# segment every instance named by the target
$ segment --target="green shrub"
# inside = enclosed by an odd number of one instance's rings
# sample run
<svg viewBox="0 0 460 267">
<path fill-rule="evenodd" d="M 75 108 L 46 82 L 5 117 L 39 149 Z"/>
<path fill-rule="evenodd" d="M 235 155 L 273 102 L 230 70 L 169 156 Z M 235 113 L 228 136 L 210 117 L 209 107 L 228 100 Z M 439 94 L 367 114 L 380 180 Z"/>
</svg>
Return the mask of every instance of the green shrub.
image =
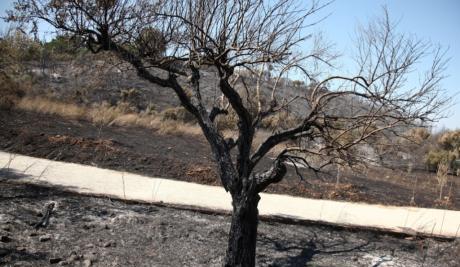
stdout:
<svg viewBox="0 0 460 267">
<path fill-rule="evenodd" d="M 447 131 L 439 135 L 436 142 L 426 155 L 426 163 L 430 170 L 434 170 L 439 163 L 446 162 L 454 174 L 460 167 L 460 130 L 455 131 Z"/>
<path fill-rule="evenodd" d="M 18 82 L 14 81 L 11 77 L 3 73 L 0 73 L 0 108 L 8 110 L 14 107 L 18 100 L 25 95 L 25 93 Z"/>
<path fill-rule="evenodd" d="M 438 142 L 442 149 L 451 151 L 458 152 L 460 148 L 460 130 L 456 130 L 458 131 L 449 131 L 441 135 L 441 136 L 438 141 Z"/>
<path fill-rule="evenodd" d="M 87 50 L 82 44 L 81 40 L 64 35 L 59 35 L 50 41 L 43 44 L 43 47 L 41 57 L 48 57 L 57 60 L 70 60 L 74 58 L 78 55 L 87 51 Z"/>
<path fill-rule="evenodd" d="M 437 169 L 437 166 L 443 162 L 451 162 L 455 160 L 455 156 L 451 153 L 449 151 L 441 150 L 431 150 L 427 153 L 426 157 L 425 162 L 428 168 L 433 171 Z"/>
</svg>

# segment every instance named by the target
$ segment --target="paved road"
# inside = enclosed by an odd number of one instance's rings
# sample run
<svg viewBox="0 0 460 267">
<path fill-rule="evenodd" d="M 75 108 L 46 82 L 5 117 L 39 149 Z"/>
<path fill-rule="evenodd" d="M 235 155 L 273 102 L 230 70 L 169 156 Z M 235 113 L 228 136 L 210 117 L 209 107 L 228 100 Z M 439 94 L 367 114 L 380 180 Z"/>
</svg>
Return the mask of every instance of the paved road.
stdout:
<svg viewBox="0 0 460 267">
<path fill-rule="evenodd" d="M 231 211 L 231 197 L 222 187 L 217 187 L 144 176 L 77 164 L 60 162 L 7 153 L 0 151 L 0 176 L 9 179 L 14 179 L 20 182 L 58 186 L 80 193 L 110 196 L 123 199 L 193 206 L 206 209 Z M 456 237 L 460 234 L 460 211 L 406 207 L 400 207 L 311 199 L 272 194 L 261 194 L 261 200 L 259 206 L 259 214 L 269 216 L 278 216 L 303 220 L 321 221 L 334 224 L 379 228 L 395 232 L 432 234 L 437 236 Z"/>
</svg>

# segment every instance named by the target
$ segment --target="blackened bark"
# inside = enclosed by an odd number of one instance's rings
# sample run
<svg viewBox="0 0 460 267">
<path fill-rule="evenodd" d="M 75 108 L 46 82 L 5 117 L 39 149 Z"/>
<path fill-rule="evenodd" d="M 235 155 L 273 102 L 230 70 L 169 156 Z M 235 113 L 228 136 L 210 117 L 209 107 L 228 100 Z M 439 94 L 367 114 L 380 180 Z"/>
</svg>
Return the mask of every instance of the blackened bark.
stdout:
<svg viewBox="0 0 460 267">
<path fill-rule="evenodd" d="M 257 193 L 245 194 L 241 197 L 233 197 L 233 210 L 231 226 L 229 234 L 229 239 L 226 257 L 224 267 L 233 267 L 237 266 L 242 267 L 251 267 L 255 266 L 256 245 L 258 221 L 258 211 L 257 207 L 260 197 Z"/>
<path fill-rule="evenodd" d="M 287 169 L 283 161 L 283 159 L 276 159 L 272 167 L 268 170 L 264 172 L 260 173 L 257 173 L 253 176 L 255 177 L 257 186 L 256 187 L 257 192 L 262 192 L 267 187 L 271 184 L 280 182 L 284 177 L 287 171 Z"/>
</svg>

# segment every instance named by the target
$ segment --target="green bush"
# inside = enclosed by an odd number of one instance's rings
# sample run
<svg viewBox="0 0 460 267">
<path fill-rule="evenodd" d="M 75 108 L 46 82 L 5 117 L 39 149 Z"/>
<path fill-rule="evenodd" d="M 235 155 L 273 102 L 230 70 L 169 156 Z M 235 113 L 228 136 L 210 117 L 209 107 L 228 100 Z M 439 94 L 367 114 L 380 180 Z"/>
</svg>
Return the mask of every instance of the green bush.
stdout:
<svg viewBox="0 0 460 267">
<path fill-rule="evenodd" d="M 447 162 L 449 166 L 454 173 L 460 168 L 460 129 L 455 131 L 448 131 L 440 135 L 437 140 L 435 145 L 429 150 L 426 156 L 425 163 L 431 170 L 435 170 L 440 162 Z"/>
<path fill-rule="evenodd" d="M 445 133 L 440 137 L 438 142 L 442 149 L 452 151 L 458 151 L 460 148 L 460 130 L 456 130 L 458 131 L 449 131 Z"/>
<path fill-rule="evenodd" d="M 455 158 L 449 151 L 441 150 L 431 150 L 427 153 L 426 157 L 425 162 L 430 170 L 436 170 L 438 165 L 442 162 L 451 162 L 456 159 Z"/>
<path fill-rule="evenodd" d="M 24 96 L 25 93 L 18 82 L 14 81 L 11 77 L 5 74 L 0 72 L 0 108 L 8 110 L 14 107 L 14 106 L 19 99 Z"/>
<path fill-rule="evenodd" d="M 64 35 L 59 35 L 50 41 L 43 44 L 42 56 L 47 56 L 57 60 L 69 60 L 75 58 L 78 54 L 85 53 L 87 50 L 82 44 L 81 40 Z"/>
<path fill-rule="evenodd" d="M 14 31 L 7 34 L 0 42 L 0 48 L 2 61 L 6 59 L 11 62 L 26 61 L 34 60 L 39 59 L 41 51 L 41 44 L 35 41 L 31 38 L 25 34 L 20 31 Z"/>
</svg>

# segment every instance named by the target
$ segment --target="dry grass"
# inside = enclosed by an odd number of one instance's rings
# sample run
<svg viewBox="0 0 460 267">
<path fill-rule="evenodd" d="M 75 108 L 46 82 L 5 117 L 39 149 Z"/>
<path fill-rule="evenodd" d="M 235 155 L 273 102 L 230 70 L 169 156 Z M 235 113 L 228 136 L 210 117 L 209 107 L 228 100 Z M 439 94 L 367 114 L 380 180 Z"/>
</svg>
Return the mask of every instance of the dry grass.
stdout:
<svg viewBox="0 0 460 267">
<path fill-rule="evenodd" d="M 438 183 L 439 189 L 439 201 L 442 201 L 443 191 L 444 186 L 447 184 L 449 167 L 447 163 L 446 163 L 443 162 L 438 165 L 438 169 L 435 177 Z"/>
<path fill-rule="evenodd" d="M 24 81 L 18 82 L 7 73 L 0 69 L 0 108 L 8 110 L 12 108 L 16 105 L 20 98 L 24 96 L 25 92 L 30 89 L 30 81 Z"/>
<path fill-rule="evenodd" d="M 188 124 L 181 123 L 176 121 L 160 121 L 157 128 L 159 133 L 162 134 L 169 135 L 167 134 L 184 135 L 193 135 L 197 136 L 202 135 L 202 131 L 200 127 L 196 125 Z"/>
<path fill-rule="evenodd" d="M 24 97 L 15 105 L 18 109 L 60 116 L 72 119 L 83 119 L 88 120 L 99 125 L 105 125 L 109 126 L 113 125 L 126 127 L 135 126 L 155 130 L 161 134 L 188 135 L 202 135 L 201 129 L 197 125 L 178 121 L 164 119 L 160 114 L 141 114 L 132 112 L 126 105 L 111 106 L 106 103 L 96 104 L 91 107 L 85 107 L 70 103 L 64 103 L 57 101 L 39 97 Z"/>
<path fill-rule="evenodd" d="M 71 103 L 66 103 L 43 97 L 32 97 L 26 96 L 17 101 L 15 107 L 19 109 L 24 110 L 59 116 L 71 119 L 82 119 L 87 120 L 102 126 L 122 126 L 126 127 L 135 126 L 156 130 L 159 134 L 189 135 L 198 136 L 203 135 L 200 126 L 196 125 L 191 115 L 182 108 L 173 108 L 167 109 L 161 113 L 153 112 L 138 113 L 133 111 L 129 104 L 123 102 L 115 106 L 112 106 L 105 102 L 94 104 L 90 107 L 86 107 Z M 255 134 L 253 145 L 253 149 L 257 148 L 263 141 L 271 135 L 270 131 L 262 129 Z M 237 137 L 237 131 L 228 127 L 224 127 L 221 131 L 225 138 L 231 137 L 235 140 Z M 270 151 L 270 155 L 275 155 L 283 150 L 287 144 L 279 144 Z"/>
<path fill-rule="evenodd" d="M 41 113 L 46 114 L 58 115 L 64 117 L 74 119 L 80 119 L 85 117 L 85 110 L 81 107 L 76 105 L 58 102 L 39 97 L 35 98 L 24 97 L 16 103 L 16 108 L 23 110 L 32 111 Z"/>
<path fill-rule="evenodd" d="M 226 115 L 217 116 L 215 120 L 217 127 L 219 131 L 232 131 L 237 130 L 238 116 L 237 118 L 236 112 L 231 109 L 230 109 L 228 114 Z"/>
<path fill-rule="evenodd" d="M 166 109 L 161 113 L 163 120 L 168 120 L 179 121 L 185 123 L 195 123 L 196 121 L 194 116 L 184 108 L 182 107 L 173 107 L 175 108 L 170 108 Z"/>
</svg>

